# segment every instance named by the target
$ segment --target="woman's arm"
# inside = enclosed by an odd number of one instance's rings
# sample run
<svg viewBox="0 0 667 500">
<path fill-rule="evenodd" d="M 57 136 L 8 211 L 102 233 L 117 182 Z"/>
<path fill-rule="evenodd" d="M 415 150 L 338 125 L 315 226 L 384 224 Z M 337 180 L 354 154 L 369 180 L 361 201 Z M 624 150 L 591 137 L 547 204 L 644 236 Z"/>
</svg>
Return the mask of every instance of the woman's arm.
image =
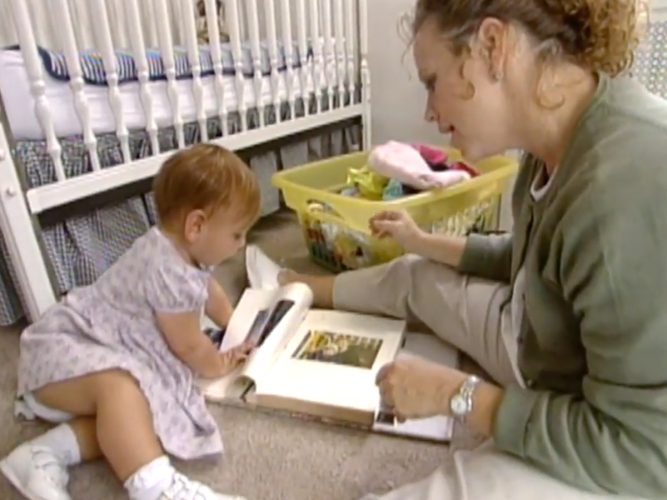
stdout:
<svg viewBox="0 0 667 500">
<path fill-rule="evenodd" d="M 383 212 L 372 218 L 369 224 L 374 235 L 381 237 L 391 237 L 404 248 L 406 252 L 413 253 L 438 262 L 457 268 L 463 273 L 476 275 L 483 278 L 509 282 L 511 272 L 512 238 L 511 234 L 493 235 L 481 235 L 473 234 L 467 237 L 462 237 L 439 234 L 431 234 L 421 230 L 408 214 L 404 212 Z"/>
</svg>

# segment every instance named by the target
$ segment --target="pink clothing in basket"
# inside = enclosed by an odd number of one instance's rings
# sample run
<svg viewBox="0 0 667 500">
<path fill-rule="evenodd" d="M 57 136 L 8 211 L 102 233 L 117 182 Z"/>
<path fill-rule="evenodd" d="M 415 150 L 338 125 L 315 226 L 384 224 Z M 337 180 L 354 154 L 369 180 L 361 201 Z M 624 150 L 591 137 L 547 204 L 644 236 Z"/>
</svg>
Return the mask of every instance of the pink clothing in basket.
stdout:
<svg viewBox="0 0 667 500">
<path fill-rule="evenodd" d="M 424 147 L 417 149 L 411 145 L 393 141 L 376 147 L 372 150 L 368 160 L 370 168 L 386 177 L 395 179 L 406 185 L 419 190 L 424 190 L 448 187 L 470 179 L 471 175 L 467 169 L 450 169 L 443 171 L 433 171 L 420 152 Z M 426 151 L 430 158 L 436 156 L 433 149 L 429 147 Z M 446 160 L 444 153 L 441 160 Z"/>
</svg>

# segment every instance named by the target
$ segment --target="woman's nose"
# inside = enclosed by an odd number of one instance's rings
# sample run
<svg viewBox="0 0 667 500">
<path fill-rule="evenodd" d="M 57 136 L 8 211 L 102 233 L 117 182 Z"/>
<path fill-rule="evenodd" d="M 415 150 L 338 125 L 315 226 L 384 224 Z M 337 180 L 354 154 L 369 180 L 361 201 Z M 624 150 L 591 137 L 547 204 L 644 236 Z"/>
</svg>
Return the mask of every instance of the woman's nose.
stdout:
<svg viewBox="0 0 667 500">
<path fill-rule="evenodd" d="M 424 117 L 425 121 L 429 122 L 433 122 L 436 121 L 436 116 L 435 114 L 430 107 L 431 106 L 427 106 L 425 112 Z"/>
</svg>

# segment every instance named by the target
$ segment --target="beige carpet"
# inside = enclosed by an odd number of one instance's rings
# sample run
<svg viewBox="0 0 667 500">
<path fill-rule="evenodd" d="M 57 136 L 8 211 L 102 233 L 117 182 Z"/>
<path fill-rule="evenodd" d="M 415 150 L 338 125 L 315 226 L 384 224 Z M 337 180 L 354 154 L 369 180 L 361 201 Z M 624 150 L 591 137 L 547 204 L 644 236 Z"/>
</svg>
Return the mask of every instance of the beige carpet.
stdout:
<svg viewBox="0 0 667 500">
<path fill-rule="evenodd" d="M 216 463 L 204 462 L 176 464 L 182 471 L 222 491 L 241 494 L 252 500 L 353 500 L 370 491 L 379 492 L 423 477 L 448 458 L 448 450 L 446 446 L 378 435 L 275 415 L 269 415 L 230 407 L 212 406 L 211 410 L 221 427 L 226 449 L 224 457 Z M 17 444 L 47 429 L 43 424 L 19 422 L 13 418 L 13 396 L 15 390 L 19 327 L 0 330 L 0 456 L 4 456 Z M 272 257 L 301 270 L 316 269 L 308 260 L 298 227 L 292 214 L 281 213 L 264 219 L 254 231 L 251 240 L 259 244 Z M 74 500 L 101 500 L 125 498 L 123 490 L 103 461 L 77 467 L 73 470 L 70 490 Z M 237 297 L 246 283 L 242 260 L 240 256 L 220 269 L 220 276 L 232 296 Z M 8 500 L 21 498 L 0 476 L 0 500 Z"/>
</svg>

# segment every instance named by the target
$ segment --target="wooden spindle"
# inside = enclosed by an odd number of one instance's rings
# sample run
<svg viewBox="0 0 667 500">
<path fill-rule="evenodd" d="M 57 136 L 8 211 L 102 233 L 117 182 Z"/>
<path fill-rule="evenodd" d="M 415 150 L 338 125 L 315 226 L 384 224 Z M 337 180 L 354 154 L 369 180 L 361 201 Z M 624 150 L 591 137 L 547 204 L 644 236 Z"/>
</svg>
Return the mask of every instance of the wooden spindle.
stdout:
<svg viewBox="0 0 667 500">
<path fill-rule="evenodd" d="M 300 56 L 300 79 L 301 95 L 304 107 L 304 113 L 307 117 L 310 113 L 309 105 L 310 99 L 310 94 L 308 90 L 307 72 L 308 64 L 307 29 L 307 21 L 305 0 L 297 0 L 298 32 L 298 44 Z"/>
<path fill-rule="evenodd" d="M 235 65 L 236 81 L 236 89 L 238 108 L 237 106 L 241 121 L 241 131 L 246 131 L 248 127 L 247 124 L 247 106 L 245 100 L 245 78 L 243 72 L 244 68 L 241 41 L 240 14 L 238 0 L 227 0 L 226 4 L 230 19 L 230 38 Z"/>
<path fill-rule="evenodd" d="M 181 103 L 177 85 L 175 61 L 173 48 L 172 29 L 169 12 L 168 3 L 169 0 L 156 0 L 155 8 L 157 16 L 157 34 L 159 42 L 161 56 L 164 66 L 167 82 L 167 89 L 171 108 L 172 118 L 172 123 L 175 131 L 178 148 L 181 149 L 185 147 L 184 126 L 181 109 Z"/>
<path fill-rule="evenodd" d="M 184 24 L 189 60 L 192 74 L 192 89 L 196 107 L 196 112 L 197 120 L 199 125 L 201 141 L 204 142 L 208 141 L 207 118 L 204 104 L 203 87 L 201 77 L 201 69 L 200 56 L 196 31 L 196 25 L 194 13 L 194 5 L 191 0 L 181 0 L 181 13 Z"/>
<path fill-rule="evenodd" d="M 363 146 L 367 151 L 371 146 L 372 137 L 371 134 L 371 80 L 368 62 L 368 9 L 367 0 L 359 0 L 360 50 L 362 89 L 363 119 Z"/>
<path fill-rule="evenodd" d="M 255 101 L 257 105 L 259 116 L 259 123 L 260 127 L 265 127 L 265 109 L 263 97 L 262 53 L 262 49 L 260 40 L 259 21 L 259 15 L 257 5 L 257 0 L 246 0 L 249 10 L 249 28 L 251 40 L 251 48 L 255 89 Z"/>
<path fill-rule="evenodd" d="M 339 106 L 342 107 L 345 101 L 345 74 L 346 68 L 345 45 L 343 0 L 334 0 L 335 24 L 335 50 L 336 68 L 339 102 Z"/>
<path fill-rule="evenodd" d="M 126 125 L 122 99 L 120 94 L 119 85 L 118 63 L 115 54 L 109 18 L 107 11 L 107 4 L 106 0 L 91 0 L 93 8 L 93 16 L 96 24 L 96 31 L 101 48 L 108 89 L 109 102 L 115 119 L 116 127 L 116 134 L 120 142 L 123 161 L 128 164 L 131 160 L 131 155 L 129 147 L 129 133 Z"/>
<path fill-rule="evenodd" d="M 323 17 L 322 15 L 323 24 L 325 60 L 325 71 L 324 71 L 326 82 L 329 105 L 329 110 L 333 110 L 334 100 L 335 64 L 335 58 L 333 42 L 332 27 L 332 23 L 331 0 L 324 0 Z"/>
<path fill-rule="evenodd" d="M 93 39 L 94 27 L 92 23 L 87 3 L 74 1 L 70 0 L 74 9 L 70 8 L 70 12 L 75 12 L 75 15 L 71 21 L 77 20 L 73 25 L 78 47 L 84 50 L 94 48 Z"/>
<path fill-rule="evenodd" d="M 291 16 L 290 0 L 281 0 L 281 14 L 282 24 L 283 46 L 286 68 L 286 89 L 290 112 L 290 116 L 292 120 L 296 118 L 295 107 L 295 95 L 294 90 L 295 84 L 294 80 L 295 76 L 294 68 L 293 47 L 292 27 Z"/>
<path fill-rule="evenodd" d="M 280 87 L 280 75 L 278 69 L 279 64 L 278 51 L 276 21 L 276 12 L 274 0 L 266 0 L 265 4 L 266 26 L 266 30 L 268 38 L 269 52 L 271 71 L 272 98 L 275 114 L 276 123 L 282 122 Z"/>
<path fill-rule="evenodd" d="M 59 44 L 60 40 L 54 36 L 57 26 L 53 23 L 53 19 L 50 15 L 50 10 L 44 5 L 43 0 L 24 0 L 24 4 L 29 4 L 28 10 L 30 14 L 33 33 L 37 45 L 46 48 L 57 50 L 62 49 Z"/>
<path fill-rule="evenodd" d="M 64 50 L 76 111 L 82 126 L 84 142 L 88 152 L 93 171 L 100 170 L 100 163 L 97 148 L 97 141 L 92 126 L 89 106 L 83 89 L 85 84 L 83 76 L 72 18 L 68 0 L 54 0 L 55 8 L 53 12 L 61 28 L 60 32 L 61 42 Z"/>
<path fill-rule="evenodd" d="M 115 46 L 124 49 L 128 49 L 129 46 L 126 27 L 123 20 L 126 18 L 126 12 L 124 0 L 108 0 L 110 8 L 110 13 L 109 17 L 111 21 L 111 29 L 113 36 Z"/>
<path fill-rule="evenodd" d="M 158 46 L 158 39 L 156 27 L 156 23 L 160 22 L 159 16 L 156 16 L 155 0 L 142 0 L 142 4 L 144 8 L 144 23 L 147 29 L 147 39 L 148 47 L 154 48 Z"/>
<path fill-rule="evenodd" d="M 226 137 L 229 133 L 228 116 L 228 112 L 225 100 L 224 75 L 224 68 L 222 60 L 221 46 L 220 44 L 219 15 L 216 0 L 205 0 L 205 7 L 211 54 L 215 76 L 215 84 L 219 117 L 221 124 L 222 135 Z"/>
<path fill-rule="evenodd" d="M 62 181 L 66 179 L 61 157 L 61 147 L 56 134 L 50 108 L 45 93 L 45 84 L 42 67 L 42 63 L 38 53 L 27 4 L 24 0 L 11 0 L 12 12 L 20 45 L 31 87 L 31 93 L 35 100 L 35 111 L 47 142 L 47 149 L 53 163 L 57 180 Z"/>
<path fill-rule="evenodd" d="M 312 75 L 316 104 L 316 112 L 320 113 L 322 109 L 323 64 L 322 43 L 319 28 L 319 8 L 318 4 L 319 0 L 310 0 L 310 28 L 311 40 L 314 57 L 313 56 Z"/>
<path fill-rule="evenodd" d="M 126 0 L 127 16 L 130 35 L 130 39 L 139 81 L 140 89 L 140 95 L 146 118 L 146 129 L 150 139 L 152 154 L 157 155 L 160 151 L 158 139 L 158 132 L 156 123 L 152 96 L 148 88 L 150 82 L 148 65 L 138 3 L 138 0 Z"/>
<path fill-rule="evenodd" d="M 347 89 L 350 105 L 354 104 L 355 85 L 356 81 L 355 60 L 355 42 L 354 44 L 355 31 L 354 31 L 356 18 L 354 8 L 354 0 L 345 0 L 346 6 L 346 15 L 347 19 L 345 25 L 345 45 L 347 57 L 347 69 L 346 73 Z"/>
</svg>

